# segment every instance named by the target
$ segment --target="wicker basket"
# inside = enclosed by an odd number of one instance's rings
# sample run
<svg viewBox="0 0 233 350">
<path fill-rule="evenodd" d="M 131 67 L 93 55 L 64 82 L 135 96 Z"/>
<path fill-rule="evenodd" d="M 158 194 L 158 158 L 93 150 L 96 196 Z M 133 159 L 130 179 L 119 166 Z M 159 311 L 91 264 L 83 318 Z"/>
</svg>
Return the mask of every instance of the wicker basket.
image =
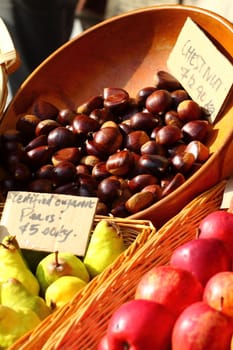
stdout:
<svg viewBox="0 0 233 350">
<path fill-rule="evenodd" d="M 95 350 L 100 339 L 105 332 L 109 319 L 114 311 L 124 302 L 134 297 L 135 288 L 141 276 L 153 266 L 160 265 L 168 263 L 171 254 L 174 249 L 181 244 L 195 237 L 197 226 L 201 219 L 211 212 L 219 208 L 225 187 L 226 181 L 223 181 L 196 198 L 181 210 L 182 211 L 170 220 L 154 234 L 151 232 L 144 241 L 143 244 L 139 240 L 144 238 L 144 234 L 138 236 L 132 245 L 127 249 L 126 254 L 102 274 L 98 276 L 80 293 L 75 296 L 73 300 L 57 311 L 48 317 L 37 327 L 16 342 L 9 350 L 27 350 L 25 349 L 56 350 L 66 349 L 73 350 Z"/>
</svg>

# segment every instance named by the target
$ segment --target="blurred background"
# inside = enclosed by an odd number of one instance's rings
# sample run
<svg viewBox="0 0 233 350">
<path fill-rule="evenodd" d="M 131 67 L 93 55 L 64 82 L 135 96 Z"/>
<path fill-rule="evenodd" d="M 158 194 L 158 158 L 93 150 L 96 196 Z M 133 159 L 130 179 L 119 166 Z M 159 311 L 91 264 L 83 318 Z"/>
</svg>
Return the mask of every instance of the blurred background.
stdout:
<svg viewBox="0 0 233 350">
<path fill-rule="evenodd" d="M 64 43 L 92 26 L 104 20 L 131 10 L 142 8 L 148 6 L 167 4 L 176 4 L 196 6 L 210 10 L 219 14 L 233 22 L 233 0 L 181 0 L 177 1 L 171 0 L 71 0 L 49 0 L 49 2 L 44 2 L 40 0 L 0 0 L 0 15 L 7 25 L 13 41 L 21 59 L 21 64 L 15 73 L 10 75 L 8 85 L 8 95 L 7 106 L 21 84 L 32 71 L 51 53 Z"/>
</svg>

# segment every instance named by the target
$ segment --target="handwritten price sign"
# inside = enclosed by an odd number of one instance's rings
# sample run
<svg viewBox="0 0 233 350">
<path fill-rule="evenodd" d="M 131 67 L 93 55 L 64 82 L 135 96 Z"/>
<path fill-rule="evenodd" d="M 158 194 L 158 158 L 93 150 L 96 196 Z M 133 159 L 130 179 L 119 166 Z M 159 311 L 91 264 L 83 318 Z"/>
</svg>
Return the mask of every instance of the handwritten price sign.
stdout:
<svg viewBox="0 0 233 350">
<path fill-rule="evenodd" d="M 175 45 L 168 59 L 167 64 L 169 70 L 182 84 L 192 98 L 196 102 L 208 111 L 211 121 L 213 122 L 217 116 L 224 102 L 228 95 L 233 83 L 233 67 L 223 54 L 221 54 L 200 28 L 188 17 L 179 35 Z"/>
<path fill-rule="evenodd" d="M 21 248 L 45 251 L 68 251 L 80 256 L 84 256 L 92 226 L 98 200 L 98 198 L 94 198 L 74 196 L 28 192 L 10 191 L 8 194 L 2 215 L 1 224 L 1 236 L 8 234 L 15 235 Z"/>
</svg>

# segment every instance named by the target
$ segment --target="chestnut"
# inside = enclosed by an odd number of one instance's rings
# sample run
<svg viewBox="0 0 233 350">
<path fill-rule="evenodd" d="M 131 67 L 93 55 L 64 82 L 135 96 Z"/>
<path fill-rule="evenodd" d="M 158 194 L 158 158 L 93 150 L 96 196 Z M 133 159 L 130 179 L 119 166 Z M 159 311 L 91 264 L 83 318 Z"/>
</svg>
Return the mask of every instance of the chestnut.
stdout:
<svg viewBox="0 0 233 350">
<path fill-rule="evenodd" d="M 53 190 L 53 193 L 62 194 L 71 195 L 75 195 L 75 196 L 79 195 L 79 187 L 77 183 L 75 182 L 68 182 L 70 183 L 63 184 L 57 187 Z"/>
<path fill-rule="evenodd" d="M 51 160 L 54 165 L 56 165 L 61 162 L 66 160 L 69 161 L 74 164 L 78 164 L 82 156 L 82 152 L 80 148 L 78 147 L 68 147 L 60 149 L 53 153 Z"/>
<path fill-rule="evenodd" d="M 98 121 L 92 118 L 87 115 L 83 114 L 78 114 L 73 118 L 72 122 L 72 126 L 74 133 L 87 135 L 88 133 L 93 132 L 98 130 L 100 126 Z"/>
<path fill-rule="evenodd" d="M 110 176 L 111 174 L 106 168 L 106 162 L 104 161 L 99 161 L 93 166 L 91 174 L 93 177 L 99 181 L 105 178 Z"/>
<path fill-rule="evenodd" d="M 98 108 L 98 109 L 103 107 L 103 97 L 100 95 L 96 95 L 98 96 L 93 96 L 86 101 L 82 103 L 82 104 L 77 107 L 77 113 L 84 114 L 85 114 L 89 115 L 92 111 Z"/>
<path fill-rule="evenodd" d="M 163 70 L 158 70 L 160 71 L 157 71 L 153 78 L 154 84 L 157 89 L 164 89 L 170 91 L 176 90 L 182 87 L 180 83 L 172 74 L 168 72 Z"/>
<path fill-rule="evenodd" d="M 145 87 L 140 89 L 136 94 L 136 99 L 135 97 L 136 103 L 139 107 L 143 107 L 145 106 L 145 102 L 147 98 L 150 94 L 156 90 L 156 87 L 152 86 L 147 86 Z"/>
<path fill-rule="evenodd" d="M 105 154 L 105 155 L 109 155 L 117 151 L 121 147 L 123 139 L 123 137 L 118 127 L 108 126 L 110 127 L 104 127 L 94 133 L 93 138 L 93 142 L 95 146 L 98 151 Z"/>
<path fill-rule="evenodd" d="M 120 196 L 122 192 L 121 188 L 121 184 L 120 181 L 115 178 L 116 177 L 109 177 L 104 179 L 99 182 L 97 189 L 97 195 L 100 200 L 108 205 L 114 200 Z"/>
<path fill-rule="evenodd" d="M 195 162 L 203 163 L 209 158 L 210 154 L 209 148 L 201 142 L 197 140 L 193 140 L 186 146 L 185 151 L 185 152 L 192 153 L 195 159 Z"/>
<path fill-rule="evenodd" d="M 52 119 L 43 119 L 36 125 L 35 132 L 35 136 L 46 135 L 50 134 L 49 133 L 49 132 L 58 127 L 61 126 L 58 122 Z"/>
<path fill-rule="evenodd" d="M 130 179 L 129 178 L 128 184 L 129 188 L 131 191 L 133 193 L 141 191 L 143 188 L 149 185 L 151 185 L 158 184 L 158 180 L 157 177 L 151 174 L 139 174 L 134 177 Z"/>
<path fill-rule="evenodd" d="M 164 120 L 166 125 L 172 125 L 176 126 L 181 129 L 182 128 L 184 124 L 178 116 L 178 113 L 174 110 L 170 110 L 166 112 L 164 116 Z"/>
<path fill-rule="evenodd" d="M 154 196 L 152 192 L 148 191 L 143 191 L 145 192 L 138 192 L 133 195 L 125 202 L 125 206 L 127 210 L 130 214 L 134 214 L 148 207 L 153 204 L 154 200 Z"/>
<path fill-rule="evenodd" d="M 127 91 L 121 88 L 115 87 L 108 87 L 103 89 L 103 96 L 104 100 L 103 102 L 105 107 L 109 108 L 110 111 L 115 114 L 121 114 L 125 111 L 127 106 L 128 106 L 129 100 L 129 95 Z"/>
<path fill-rule="evenodd" d="M 90 112 L 89 117 L 95 120 L 101 125 L 105 122 L 110 120 L 114 120 L 114 117 L 108 108 L 104 107 L 102 108 L 97 108 L 91 111 L 91 114 Z"/>
<path fill-rule="evenodd" d="M 148 173 L 153 175 L 157 177 L 161 177 L 165 174 L 168 169 L 170 163 L 168 159 L 166 157 L 158 155 L 144 154 L 146 155 L 143 155 L 139 158 L 138 165 L 143 169 L 145 173 Z"/>
<path fill-rule="evenodd" d="M 185 122 L 192 120 L 196 120 L 201 118 L 202 116 L 202 110 L 198 103 L 195 102 L 195 101 L 188 99 L 189 100 L 184 100 L 178 104 L 177 108 L 177 112 L 180 119 Z"/>
<path fill-rule="evenodd" d="M 43 146 L 47 145 L 47 135 L 43 134 L 41 135 L 40 135 L 34 138 L 29 142 L 27 143 L 25 147 L 25 151 L 27 151 L 27 152 L 34 148 L 41 146 Z"/>
<path fill-rule="evenodd" d="M 146 154 L 158 154 L 164 156 L 166 156 L 166 149 L 163 145 L 159 144 L 154 140 L 149 140 L 141 146 L 140 151 L 141 155 Z"/>
<path fill-rule="evenodd" d="M 52 193 L 53 189 L 53 184 L 51 180 L 49 179 L 45 179 L 41 178 L 43 179 L 35 179 L 29 182 L 28 187 L 28 191 L 34 192 L 47 193 Z"/>
<path fill-rule="evenodd" d="M 38 98 L 33 103 L 31 109 L 32 114 L 34 114 L 42 120 L 45 119 L 56 119 L 58 112 L 59 111 L 57 107 L 48 101 Z"/>
<path fill-rule="evenodd" d="M 77 139 L 75 135 L 72 131 L 67 128 L 63 126 L 61 126 L 52 130 L 48 135 L 48 145 L 49 147 L 54 149 L 55 150 L 67 147 L 72 147 L 77 146 Z"/>
<path fill-rule="evenodd" d="M 162 89 L 161 89 L 154 91 L 152 94 L 147 97 L 145 105 L 148 111 L 154 114 L 162 114 L 171 109 L 172 104 L 172 100 L 170 92 L 167 92 L 169 91 Z"/>
<path fill-rule="evenodd" d="M 183 125 L 182 130 L 184 137 L 187 141 L 195 140 L 199 141 L 203 141 L 207 139 L 207 137 L 212 129 L 212 127 L 210 123 L 206 120 L 192 120 L 190 121 L 189 121 Z"/>
<path fill-rule="evenodd" d="M 53 173 L 54 165 L 50 164 L 45 164 L 43 165 L 39 168 L 36 170 L 35 175 L 36 178 L 39 178 L 52 179 Z"/>
<path fill-rule="evenodd" d="M 178 89 L 171 92 L 172 101 L 172 104 L 173 108 L 177 109 L 178 104 L 184 100 L 186 100 L 190 99 L 188 93 L 183 89 Z"/>
<path fill-rule="evenodd" d="M 22 135 L 25 140 L 30 140 L 35 137 L 35 130 L 37 125 L 40 121 L 39 117 L 36 116 L 32 114 L 24 114 L 19 117 L 16 123 L 16 129 L 21 132 Z"/>
<path fill-rule="evenodd" d="M 193 154 L 188 152 L 183 151 L 185 152 L 180 152 L 172 157 L 171 160 L 171 162 L 176 171 L 182 173 L 182 174 L 186 174 L 191 168 L 195 161 L 195 158 Z"/>
<path fill-rule="evenodd" d="M 164 188 L 163 188 L 161 196 L 164 197 L 166 196 L 175 190 L 184 183 L 186 179 L 182 173 L 176 173 L 173 178 L 169 181 L 168 182 Z"/>
<path fill-rule="evenodd" d="M 140 153 L 140 150 L 143 144 L 144 144 L 151 139 L 150 138 L 146 132 L 142 130 L 136 130 L 131 132 L 125 137 L 125 141 L 124 146 L 131 151 L 138 153 Z"/>
<path fill-rule="evenodd" d="M 110 155 L 106 161 L 106 170 L 110 173 L 114 175 L 121 176 L 126 176 L 130 171 L 134 165 L 134 157 L 132 153 L 128 150 L 127 149 L 123 149 L 118 151 L 111 155 Z"/>
<path fill-rule="evenodd" d="M 68 108 L 64 108 L 59 111 L 57 116 L 56 121 L 63 126 L 69 125 L 73 123 L 72 122 L 77 113 L 74 111 Z"/>
<path fill-rule="evenodd" d="M 174 144 L 180 140 L 182 139 L 183 135 L 181 129 L 176 126 L 172 125 L 165 125 L 158 130 L 156 134 L 156 138 L 155 139 L 158 144 L 163 145 L 170 145 Z"/>
<path fill-rule="evenodd" d="M 151 185 L 146 185 L 141 191 L 143 192 L 148 191 L 152 193 L 154 197 L 154 203 L 161 199 L 162 197 L 162 189 L 160 185 L 158 184 L 149 184 Z"/>
<path fill-rule="evenodd" d="M 71 182 L 75 180 L 76 176 L 76 168 L 74 164 L 68 161 L 61 161 L 63 162 L 59 162 L 56 166 L 53 167 L 52 174 L 52 178 L 53 182 L 56 186 Z"/>
<path fill-rule="evenodd" d="M 51 148 L 46 145 L 42 145 L 32 149 L 26 153 L 29 159 L 30 165 L 34 168 L 38 168 L 45 164 L 50 162 L 53 151 Z"/>
<path fill-rule="evenodd" d="M 139 130 L 144 130 L 145 132 L 149 132 L 159 124 L 159 119 L 151 113 L 147 112 L 136 112 L 130 119 L 130 127 L 131 125 L 132 129 Z"/>
</svg>

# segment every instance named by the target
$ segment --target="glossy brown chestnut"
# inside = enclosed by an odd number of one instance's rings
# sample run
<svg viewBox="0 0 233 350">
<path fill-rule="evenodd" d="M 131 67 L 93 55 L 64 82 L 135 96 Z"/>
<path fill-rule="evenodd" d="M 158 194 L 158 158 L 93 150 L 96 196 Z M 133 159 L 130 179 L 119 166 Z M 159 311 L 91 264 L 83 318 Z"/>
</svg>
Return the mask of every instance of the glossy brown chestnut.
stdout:
<svg viewBox="0 0 233 350">
<path fill-rule="evenodd" d="M 188 99 L 189 100 L 184 100 L 178 104 L 177 109 L 178 115 L 181 120 L 185 122 L 192 120 L 196 120 L 201 118 L 202 116 L 202 110 L 198 103 L 195 102 L 195 101 Z"/>
<path fill-rule="evenodd" d="M 141 191 L 142 189 L 149 185 L 153 185 L 158 184 L 158 180 L 157 177 L 151 174 L 139 174 L 134 177 L 130 179 L 129 178 L 128 184 L 129 188 L 131 191 L 133 193 Z"/>
<path fill-rule="evenodd" d="M 132 129 L 139 130 L 143 130 L 146 132 L 151 132 L 152 129 L 159 125 L 160 119 L 155 116 L 151 113 L 147 112 L 136 112 L 130 119 L 130 127 L 131 125 Z"/>
<path fill-rule="evenodd" d="M 127 91 L 121 88 L 115 87 L 108 87 L 103 89 L 104 107 L 110 108 L 108 109 L 114 113 L 123 113 L 128 105 L 129 101 L 129 95 Z"/>
<path fill-rule="evenodd" d="M 167 92 L 169 91 L 162 89 L 161 89 L 154 91 L 152 94 L 147 97 L 145 105 L 148 111 L 154 114 L 162 114 L 171 109 L 172 104 L 172 100 L 170 92 Z"/>
<path fill-rule="evenodd" d="M 98 151 L 104 153 L 105 155 L 109 155 L 112 154 L 121 148 L 123 137 L 118 127 L 113 127 L 109 126 L 111 127 L 104 127 L 97 131 L 93 136 L 93 142 Z"/>
<path fill-rule="evenodd" d="M 100 95 L 96 95 L 98 96 L 93 96 L 83 103 L 77 107 L 77 113 L 85 114 L 89 115 L 92 111 L 98 108 L 102 108 L 103 106 L 103 97 Z"/>
<path fill-rule="evenodd" d="M 158 89 L 164 89 L 170 91 L 176 90 L 181 88 L 181 84 L 180 83 L 172 74 L 167 71 L 161 70 L 158 70 L 154 76 L 154 79 L 153 79 L 155 87 Z"/>
<path fill-rule="evenodd" d="M 179 153 L 175 155 L 171 158 L 171 162 L 176 171 L 181 173 L 184 174 L 188 173 L 190 170 L 195 161 L 195 158 L 193 154 L 192 153 L 184 152 L 179 152 Z"/>
<path fill-rule="evenodd" d="M 182 130 L 184 136 L 187 141 L 195 140 L 204 142 L 207 138 L 212 129 L 212 127 L 210 123 L 206 120 L 193 120 L 188 122 L 183 125 Z"/>
<path fill-rule="evenodd" d="M 121 184 L 120 181 L 113 177 L 108 177 L 99 182 L 97 190 L 97 195 L 100 200 L 108 205 L 110 205 L 111 202 L 120 196 L 122 192 L 121 188 Z"/>
<path fill-rule="evenodd" d="M 130 150 L 124 149 L 119 151 L 118 151 L 111 155 L 110 155 L 106 161 L 106 170 L 110 173 L 114 175 L 121 176 L 126 176 L 131 170 L 134 166 L 134 161 L 135 159 L 133 155 Z"/>
<path fill-rule="evenodd" d="M 87 134 L 98 130 L 100 126 L 99 122 L 85 114 L 77 114 L 74 118 L 72 122 L 72 127 L 74 132 L 78 134 L 82 134 L 87 135 Z"/>
<path fill-rule="evenodd" d="M 42 119 L 36 126 L 35 131 L 35 135 L 36 137 L 42 135 L 48 135 L 49 133 L 49 132 L 58 127 L 62 125 L 55 120 L 51 119 Z"/>
<path fill-rule="evenodd" d="M 57 186 L 63 185 L 63 184 L 71 182 L 75 180 L 76 176 L 76 168 L 74 164 L 68 161 L 61 161 L 63 162 L 59 162 L 55 167 L 54 165 L 52 176 L 53 183 Z"/>
<path fill-rule="evenodd" d="M 68 147 L 60 149 L 53 153 L 51 160 L 54 165 L 56 165 L 61 162 L 67 160 L 65 161 L 69 161 L 72 163 L 76 165 L 80 160 L 82 156 L 82 152 L 81 148 L 77 147 Z"/>
<path fill-rule="evenodd" d="M 144 172 L 144 173 L 148 173 L 160 178 L 165 174 L 167 170 L 170 163 L 168 159 L 165 157 L 159 155 L 155 155 L 145 154 L 140 157 L 138 163 L 142 170 L 143 168 Z"/>
<path fill-rule="evenodd" d="M 48 119 L 56 119 L 59 110 L 58 109 L 56 106 L 49 102 L 40 98 L 38 98 L 33 102 L 31 110 L 33 115 L 34 114 L 41 119 L 39 120 Z"/>
<path fill-rule="evenodd" d="M 150 206 L 154 201 L 154 196 L 152 192 L 148 191 L 143 191 L 145 192 L 138 192 L 133 195 L 125 202 L 125 206 L 128 212 L 132 214 L 136 213 Z"/>
<path fill-rule="evenodd" d="M 143 107 L 145 106 L 145 102 L 147 98 L 150 94 L 156 90 L 156 87 L 152 86 L 147 86 L 141 89 L 137 92 L 136 97 L 135 99 L 137 104 L 139 107 Z"/>
<path fill-rule="evenodd" d="M 48 146 L 53 149 L 56 150 L 68 147 L 73 147 L 77 146 L 77 140 L 76 136 L 72 131 L 67 128 L 63 126 L 61 126 L 52 130 L 48 135 Z"/>
<path fill-rule="evenodd" d="M 165 145 L 167 146 L 175 144 L 177 142 L 182 139 L 183 135 L 181 129 L 176 126 L 172 125 L 166 125 L 158 129 L 156 136 L 156 142 L 161 145 Z"/>
<path fill-rule="evenodd" d="M 140 153 L 140 150 L 143 144 L 144 144 L 151 139 L 150 138 L 146 132 L 142 130 L 138 130 L 130 132 L 127 136 L 126 135 L 124 142 L 125 140 L 124 146 L 131 151 L 138 153 Z"/>
</svg>

